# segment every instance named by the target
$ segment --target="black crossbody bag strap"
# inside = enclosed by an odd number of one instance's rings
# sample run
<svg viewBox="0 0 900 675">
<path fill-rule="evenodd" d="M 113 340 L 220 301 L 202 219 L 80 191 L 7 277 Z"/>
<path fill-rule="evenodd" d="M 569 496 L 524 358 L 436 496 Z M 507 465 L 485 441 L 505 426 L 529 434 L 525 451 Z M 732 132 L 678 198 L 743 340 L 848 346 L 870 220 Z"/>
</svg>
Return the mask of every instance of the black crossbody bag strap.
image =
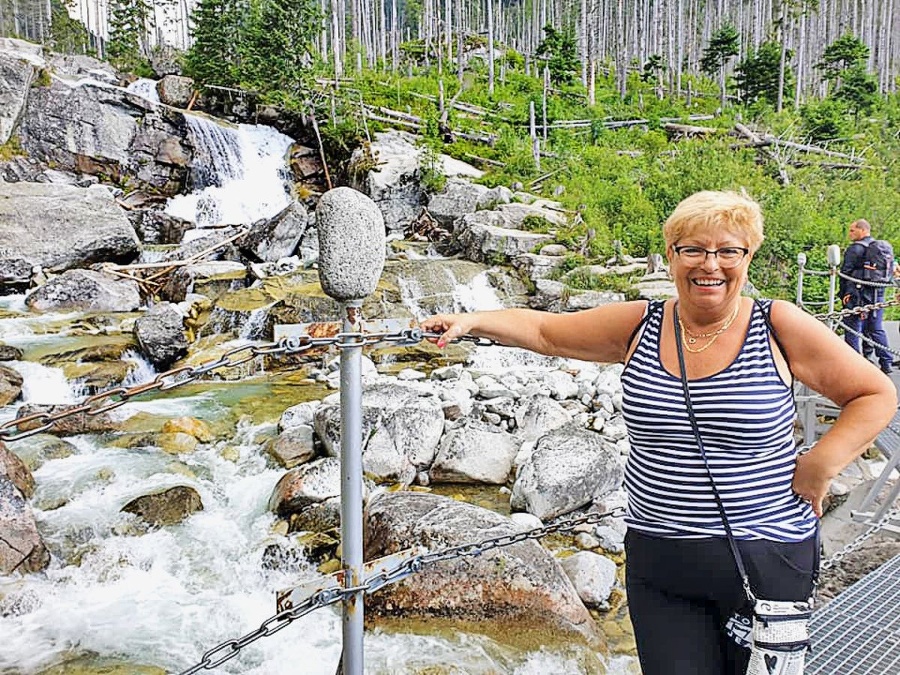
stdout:
<svg viewBox="0 0 900 675">
<path fill-rule="evenodd" d="M 684 393 L 687 411 L 695 438 L 706 469 L 732 554 L 735 560 L 744 590 L 751 604 L 755 603 L 756 599 L 750 588 L 748 575 L 727 517 L 722 501 L 709 465 L 705 449 L 694 412 L 690 395 L 681 339 L 681 332 L 678 320 L 677 303 L 673 308 L 674 334 L 678 356 L 680 376 Z"/>
</svg>

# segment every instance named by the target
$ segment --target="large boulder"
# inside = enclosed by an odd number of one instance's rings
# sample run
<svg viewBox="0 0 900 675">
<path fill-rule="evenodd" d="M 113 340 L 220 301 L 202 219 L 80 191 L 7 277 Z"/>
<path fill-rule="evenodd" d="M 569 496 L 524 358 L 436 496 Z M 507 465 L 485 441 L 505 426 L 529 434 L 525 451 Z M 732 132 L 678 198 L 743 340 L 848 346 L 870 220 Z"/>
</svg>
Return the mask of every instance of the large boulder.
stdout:
<svg viewBox="0 0 900 675">
<path fill-rule="evenodd" d="M 464 425 L 448 432 L 444 437 L 430 472 L 431 481 L 436 482 L 479 483 L 502 485 L 506 483 L 511 471 L 514 460 L 519 449 L 519 441 L 512 435 L 499 429 L 485 425 Z"/>
<path fill-rule="evenodd" d="M 596 626 L 558 562 L 534 540 L 524 541 L 492 550 L 477 556 L 460 556 L 431 565 L 397 583 L 386 586 L 366 600 L 367 612 L 394 617 L 445 618 L 476 622 L 488 629 L 491 622 L 498 621 L 524 631 L 533 629 L 552 634 L 601 641 Z M 436 495 L 412 492 L 381 493 L 370 501 L 366 511 L 365 558 L 369 560 L 411 547 L 422 546 L 435 550 L 489 538 L 517 534 L 520 530 L 509 518 L 485 509 Z"/>
<path fill-rule="evenodd" d="M 186 108 L 189 104 L 194 93 L 195 88 L 193 79 L 191 78 L 173 74 L 167 74 L 161 78 L 157 85 L 157 92 L 162 103 L 179 108 Z"/>
<path fill-rule="evenodd" d="M 489 190 L 485 186 L 458 179 L 449 179 L 443 189 L 439 192 L 430 196 L 428 203 L 428 211 L 438 222 L 444 225 L 451 225 L 458 218 L 465 214 L 475 212 L 480 201 Z"/>
<path fill-rule="evenodd" d="M 366 472 L 381 479 L 411 482 L 418 471 L 429 467 L 434 459 L 444 428 L 444 416 L 440 400 L 428 387 L 392 382 L 376 382 L 365 387 L 362 398 L 363 410 L 362 420 L 363 456 L 363 467 Z M 337 455 L 340 448 L 340 399 L 336 396 L 325 400 L 314 414 L 314 426 L 328 454 Z"/>
<path fill-rule="evenodd" d="M 34 266 L 57 272 L 102 261 L 131 262 L 140 253 L 140 243 L 133 228 L 107 188 L 100 186 L 93 186 L 85 189 L 66 185 L 35 183 L 6 183 L 0 182 L 0 286 L 29 284 Z"/>
<path fill-rule="evenodd" d="M 26 304 L 36 311 L 70 310 L 90 312 L 129 312 L 138 309 L 140 305 L 140 292 L 136 281 L 116 277 L 92 270 L 75 269 L 65 272 L 34 291 L 26 299 Z"/>
<path fill-rule="evenodd" d="M 553 518 L 589 504 L 618 488 L 622 483 L 624 471 L 617 446 L 599 434 L 572 423 L 551 432 L 540 438 L 530 456 L 519 466 L 510 501 L 513 510 L 524 510 L 543 520 Z"/>
<path fill-rule="evenodd" d="M 8 142 L 20 118 L 26 102 L 28 92 L 35 75 L 36 69 L 32 64 L 25 60 L 0 52 L 0 146 Z"/>
<path fill-rule="evenodd" d="M 479 211 L 462 216 L 455 224 L 454 237 L 464 256 L 469 260 L 492 264 L 507 262 L 520 255 L 529 252 L 554 239 L 551 235 L 525 231 L 517 228 L 522 224 L 516 219 L 517 215 L 493 210 L 491 211 Z"/>
<path fill-rule="evenodd" d="M 162 370 L 169 368 L 175 361 L 185 355 L 188 349 L 188 343 L 184 328 L 182 312 L 174 305 L 167 302 L 162 302 L 154 305 L 141 317 L 136 320 L 134 328 L 134 334 L 141 351 L 157 369 Z"/>
<path fill-rule="evenodd" d="M 194 148 L 187 139 L 187 126 L 182 112 L 156 104 L 136 94 L 85 80 L 70 82 L 55 77 L 49 86 L 32 87 L 20 127 L 20 134 L 25 148 L 31 156 L 55 165 L 60 169 L 101 176 L 114 181 L 127 180 L 169 197 L 184 190 Z"/>
<path fill-rule="evenodd" d="M 416 145 L 414 136 L 406 132 L 393 131 L 376 134 L 374 142 L 353 152 L 348 169 L 351 176 L 351 186 L 372 198 L 382 212 L 387 230 L 402 230 L 415 218 L 424 198 L 424 192 L 420 180 L 419 160 L 421 151 Z"/>
<path fill-rule="evenodd" d="M 301 203 L 294 201 L 275 216 L 255 222 L 245 236 L 240 239 L 239 246 L 240 250 L 255 260 L 263 262 L 275 262 L 294 254 L 311 220 L 305 208 Z"/>
</svg>

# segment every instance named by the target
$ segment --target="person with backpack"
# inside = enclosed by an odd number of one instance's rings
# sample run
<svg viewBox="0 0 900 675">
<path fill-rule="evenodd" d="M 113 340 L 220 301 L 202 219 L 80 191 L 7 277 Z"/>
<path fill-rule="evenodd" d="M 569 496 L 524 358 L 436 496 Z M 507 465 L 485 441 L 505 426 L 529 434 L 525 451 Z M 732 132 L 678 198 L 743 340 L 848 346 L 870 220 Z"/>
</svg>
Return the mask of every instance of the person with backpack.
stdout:
<svg viewBox="0 0 900 675">
<path fill-rule="evenodd" d="M 865 219 L 859 219 L 850 224 L 849 237 L 852 242 L 845 252 L 841 267 L 840 294 L 845 310 L 881 302 L 884 298 L 884 287 L 877 284 L 891 284 L 893 277 L 893 248 L 889 242 L 871 237 L 871 226 Z M 880 346 L 875 351 L 882 371 L 887 374 L 892 372 L 893 357 L 887 349 L 888 341 L 883 325 L 883 309 L 877 309 L 847 316 L 843 320 L 845 341 L 856 351 L 860 351 L 860 333 Z"/>
</svg>

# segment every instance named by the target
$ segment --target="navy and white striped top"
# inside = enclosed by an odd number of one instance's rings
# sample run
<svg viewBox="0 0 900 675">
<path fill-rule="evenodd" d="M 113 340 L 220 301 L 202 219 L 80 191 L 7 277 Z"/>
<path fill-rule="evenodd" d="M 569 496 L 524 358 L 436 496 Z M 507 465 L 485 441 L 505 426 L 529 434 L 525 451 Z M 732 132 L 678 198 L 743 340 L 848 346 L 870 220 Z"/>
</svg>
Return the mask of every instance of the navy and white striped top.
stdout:
<svg viewBox="0 0 900 675">
<path fill-rule="evenodd" d="M 814 511 L 791 490 L 796 453 L 793 431 L 796 409 L 792 390 L 781 378 L 773 358 L 766 316 L 772 301 L 762 301 L 762 308 L 755 302 L 744 344 L 732 364 L 712 376 L 689 381 L 691 398 L 708 460 L 733 532 L 737 539 L 765 539 L 784 542 L 803 541 L 814 533 L 817 522 Z M 662 303 L 651 303 L 637 347 L 622 372 L 623 412 L 631 444 L 625 475 L 628 503 L 627 526 L 654 536 L 677 538 L 725 536 L 725 531 L 687 413 L 681 380 L 664 369 L 660 360 L 660 334 L 664 314 Z"/>
</svg>

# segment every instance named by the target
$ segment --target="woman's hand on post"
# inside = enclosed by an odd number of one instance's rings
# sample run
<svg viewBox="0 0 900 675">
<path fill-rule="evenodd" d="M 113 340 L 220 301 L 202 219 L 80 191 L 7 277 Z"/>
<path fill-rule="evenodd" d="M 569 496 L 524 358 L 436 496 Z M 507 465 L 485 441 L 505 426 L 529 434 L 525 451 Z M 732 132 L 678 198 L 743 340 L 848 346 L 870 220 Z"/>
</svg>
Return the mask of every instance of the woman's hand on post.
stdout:
<svg viewBox="0 0 900 675">
<path fill-rule="evenodd" d="M 442 333 L 438 338 L 427 338 L 430 342 L 435 343 L 439 348 L 443 348 L 451 341 L 468 334 L 474 327 L 475 322 L 472 314 L 438 314 L 430 317 L 421 322 L 420 327 L 423 331 L 431 333 Z"/>
</svg>

